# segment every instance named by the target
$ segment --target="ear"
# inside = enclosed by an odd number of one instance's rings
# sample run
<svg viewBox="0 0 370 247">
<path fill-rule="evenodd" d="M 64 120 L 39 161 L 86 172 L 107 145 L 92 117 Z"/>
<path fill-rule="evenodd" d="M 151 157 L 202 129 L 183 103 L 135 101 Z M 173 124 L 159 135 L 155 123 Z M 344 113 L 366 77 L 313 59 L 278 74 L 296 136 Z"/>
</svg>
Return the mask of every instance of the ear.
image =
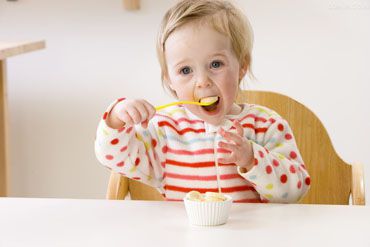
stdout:
<svg viewBox="0 0 370 247">
<path fill-rule="evenodd" d="M 244 62 L 244 64 L 240 67 L 239 76 L 239 80 L 241 80 L 245 75 L 248 70 L 248 63 Z"/>
<path fill-rule="evenodd" d="M 164 82 L 166 86 L 167 84 L 169 88 L 174 91 L 173 86 L 168 76 L 169 75 L 163 75 L 163 82 Z"/>
<path fill-rule="evenodd" d="M 169 90 L 173 97 L 174 96 L 176 98 L 178 98 L 175 90 L 173 86 L 173 85 L 169 79 L 167 75 L 163 75 L 163 81 L 164 85 L 168 86 L 167 90 L 168 88 Z"/>
</svg>

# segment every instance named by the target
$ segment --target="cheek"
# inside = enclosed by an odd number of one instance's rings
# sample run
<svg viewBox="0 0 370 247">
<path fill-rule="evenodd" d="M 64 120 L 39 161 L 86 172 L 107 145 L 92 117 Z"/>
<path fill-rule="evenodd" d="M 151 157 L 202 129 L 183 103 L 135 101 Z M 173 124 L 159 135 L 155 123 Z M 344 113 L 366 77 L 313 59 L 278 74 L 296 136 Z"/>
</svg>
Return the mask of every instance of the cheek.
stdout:
<svg viewBox="0 0 370 247">
<path fill-rule="evenodd" d="M 189 84 L 174 83 L 172 88 L 175 90 L 177 95 L 179 99 L 182 99 L 193 100 L 194 93 L 193 90 L 192 86 Z"/>
<path fill-rule="evenodd" d="M 223 89 L 221 90 L 230 96 L 231 96 L 235 95 L 238 89 L 239 83 L 239 81 L 238 74 L 231 71 L 229 73 L 225 73 L 220 81 L 221 83 L 220 87 Z"/>
<path fill-rule="evenodd" d="M 225 99 L 227 101 L 233 102 L 235 100 L 237 93 L 237 89 L 236 85 L 232 85 L 234 86 L 229 86 L 224 88 L 223 90 Z"/>
</svg>

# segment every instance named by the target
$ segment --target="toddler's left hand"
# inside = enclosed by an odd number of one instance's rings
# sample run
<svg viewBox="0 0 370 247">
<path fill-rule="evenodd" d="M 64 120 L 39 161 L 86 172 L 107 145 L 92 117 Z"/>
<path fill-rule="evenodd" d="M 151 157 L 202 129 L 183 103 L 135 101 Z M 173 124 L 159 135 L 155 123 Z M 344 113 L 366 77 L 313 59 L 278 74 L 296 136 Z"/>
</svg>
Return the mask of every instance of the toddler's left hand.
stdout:
<svg viewBox="0 0 370 247">
<path fill-rule="evenodd" d="M 229 142 L 219 141 L 219 147 L 224 148 L 232 152 L 227 158 L 219 158 L 217 162 L 224 163 L 234 163 L 240 167 L 245 168 L 249 171 L 253 166 L 253 162 L 254 158 L 252 145 L 243 135 L 243 129 L 238 120 L 234 120 L 233 124 L 234 124 L 237 133 L 228 132 L 221 128 L 220 127 L 219 134 Z"/>
</svg>

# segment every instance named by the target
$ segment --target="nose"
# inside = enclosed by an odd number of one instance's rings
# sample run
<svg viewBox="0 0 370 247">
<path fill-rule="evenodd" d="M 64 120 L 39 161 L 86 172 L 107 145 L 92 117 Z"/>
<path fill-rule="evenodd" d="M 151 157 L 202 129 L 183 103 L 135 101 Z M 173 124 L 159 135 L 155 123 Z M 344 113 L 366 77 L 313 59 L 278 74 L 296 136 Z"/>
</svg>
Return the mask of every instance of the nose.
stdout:
<svg viewBox="0 0 370 247">
<path fill-rule="evenodd" d="M 196 86 L 198 88 L 206 88 L 211 86 L 212 85 L 212 81 L 211 80 L 206 72 L 200 72 L 197 77 Z"/>
</svg>

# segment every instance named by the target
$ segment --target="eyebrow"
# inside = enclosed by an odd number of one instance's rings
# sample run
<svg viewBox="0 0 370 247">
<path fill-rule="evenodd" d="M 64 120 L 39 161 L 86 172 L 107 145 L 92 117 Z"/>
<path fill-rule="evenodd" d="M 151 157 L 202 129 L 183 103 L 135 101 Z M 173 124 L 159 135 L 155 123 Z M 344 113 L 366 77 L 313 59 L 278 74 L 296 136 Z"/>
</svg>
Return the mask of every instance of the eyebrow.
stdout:
<svg viewBox="0 0 370 247">
<path fill-rule="evenodd" d="M 227 57 L 224 52 L 217 52 L 211 55 L 212 56 L 220 56 Z"/>
<path fill-rule="evenodd" d="M 227 58 L 227 57 L 224 52 L 225 51 L 219 51 L 221 52 L 217 52 L 215 53 L 210 55 L 209 57 L 220 56 Z M 183 63 L 184 63 L 190 59 L 191 58 L 187 58 L 183 59 L 178 62 L 174 64 L 174 67 L 176 67 Z"/>
<path fill-rule="evenodd" d="M 183 59 L 181 60 L 175 64 L 174 63 L 174 67 L 176 67 L 185 62 L 189 60 L 189 58 L 185 58 L 187 59 Z"/>
</svg>

